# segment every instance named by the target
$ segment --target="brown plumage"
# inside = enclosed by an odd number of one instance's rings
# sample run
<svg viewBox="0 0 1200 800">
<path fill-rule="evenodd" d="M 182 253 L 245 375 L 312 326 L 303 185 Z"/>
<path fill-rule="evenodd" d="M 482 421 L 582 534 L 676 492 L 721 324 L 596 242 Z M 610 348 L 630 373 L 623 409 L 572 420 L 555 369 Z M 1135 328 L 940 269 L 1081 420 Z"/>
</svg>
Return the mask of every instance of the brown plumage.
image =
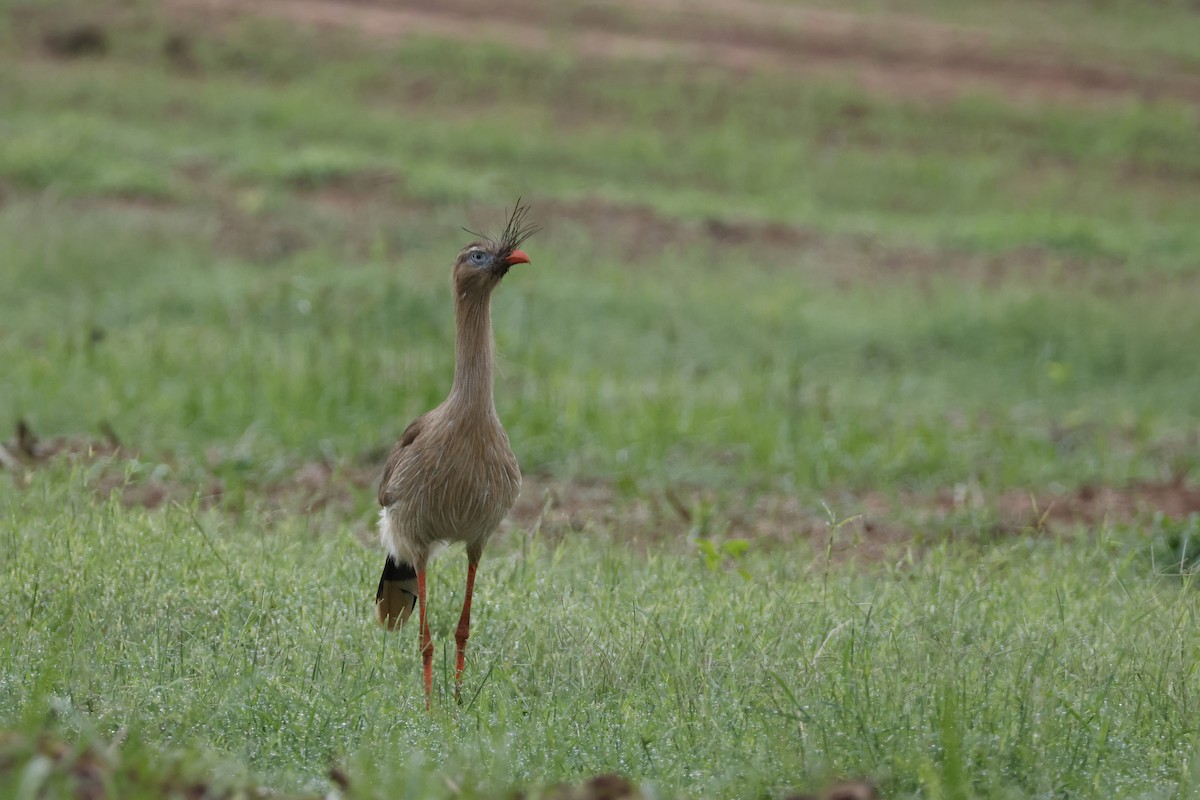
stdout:
<svg viewBox="0 0 1200 800">
<path fill-rule="evenodd" d="M 468 568 L 464 605 L 456 633 L 456 697 L 464 665 L 475 571 L 486 542 L 515 502 L 521 483 L 520 470 L 493 403 L 494 350 L 490 312 L 491 295 L 511 266 L 530 260 L 518 247 L 536 230 L 524 223 L 527 208 L 517 205 L 500 239 L 483 238 L 460 250 L 453 269 L 456 327 L 456 352 L 453 385 L 445 401 L 410 424 L 390 452 L 379 488 L 381 542 L 388 553 L 376 596 L 376 617 L 389 631 L 408 621 L 415 604 L 420 608 L 420 640 L 427 705 L 432 691 L 432 644 L 425 612 L 425 568 L 431 552 L 440 543 L 463 542 L 467 548 Z"/>
</svg>

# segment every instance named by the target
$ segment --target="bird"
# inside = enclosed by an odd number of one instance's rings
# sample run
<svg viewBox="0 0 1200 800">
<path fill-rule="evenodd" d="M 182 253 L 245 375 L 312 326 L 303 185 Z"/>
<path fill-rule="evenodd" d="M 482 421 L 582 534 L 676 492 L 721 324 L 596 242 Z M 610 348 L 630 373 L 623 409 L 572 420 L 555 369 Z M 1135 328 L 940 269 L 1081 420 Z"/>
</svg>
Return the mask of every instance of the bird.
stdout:
<svg viewBox="0 0 1200 800">
<path fill-rule="evenodd" d="M 463 229 L 478 239 L 460 249 L 452 270 L 456 329 L 453 383 L 444 402 L 408 424 L 391 450 L 383 470 L 378 493 L 380 510 L 379 533 L 386 556 L 376 595 L 375 612 L 378 622 L 390 632 L 407 623 L 415 606 L 419 607 L 419 641 L 427 711 L 431 704 L 433 647 L 426 611 L 426 567 L 431 554 L 443 544 L 464 543 L 468 562 L 463 607 L 456 630 L 455 697 L 460 703 L 476 570 L 486 544 L 519 496 L 522 473 L 497 413 L 493 395 L 495 352 L 491 319 L 491 295 L 513 266 L 530 263 L 530 257 L 519 247 L 539 229 L 527 221 L 530 208 L 517 201 L 501 235 L 494 238 Z"/>
</svg>

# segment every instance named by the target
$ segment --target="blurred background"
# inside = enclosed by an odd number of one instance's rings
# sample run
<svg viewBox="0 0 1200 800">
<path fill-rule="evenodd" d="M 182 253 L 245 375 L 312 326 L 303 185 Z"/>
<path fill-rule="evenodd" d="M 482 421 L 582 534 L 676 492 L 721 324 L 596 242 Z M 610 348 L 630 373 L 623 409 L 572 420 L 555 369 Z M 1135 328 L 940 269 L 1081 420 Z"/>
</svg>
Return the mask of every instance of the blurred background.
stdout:
<svg viewBox="0 0 1200 800">
<path fill-rule="evenodd" d="M 988 519 L 1003 528 L 1033 524 L 1049 503 L 1072 520 L 1155 507 L 1180 515 L 1197 509 L 1200 299 L 1200 14 L 1187 2 L 789 2 L 722 0 L 631 2 L 236 0 L 5 1 L 0 70 L 0 429 L 17 455 L 122 448 L 139 456 L 97 484 L 137 505 L 192 498 L 239 507 L 286 495 L 285 510 L 324 508 L 368 525 L 370 487 L 385 448 L 410 419 L 445 396 L 453 362 L 448 270 L 469 229 L 495 230 L 520 196 L 544 229 L 527 247 L 535 264 L 513 274 L 496 297 L 497 342 L 505 362 L 496 400 L 531 482 L 517 520 L 529 521 L 552 505 L 569 529 L 634 502 L 649 528 L 685 535 L 716 506 L 732 531 L 788 537 L 832 508 L 836 516 Z M 904 540 L 924 529 L 910 525 L 890 534 Z"/>
<path fill-rule="evenodd" d="M 1196 796 L 1196 579 L 1200 536 L 1200 7 L 1184 0 L 807 0 L 447 0 L 0 0 L 0 592 L 8 607 L 0 651 L 0 796 L 247 797 L 259 783 L 298 797 L 515 797 L 567 782 L 649 796 L 782 797 L 864 774 L 889 798 Z M 493 298 L 500 367 L 495 400 L 525 474 L 524 493 L 481 566 L 463 707 L 450 703 L 449 650 L 466 568 L 458 549 L 430 569 L 438 696 L 427 714 L 413 631 L 385 635 L 370 613 L 379 571 L 375 487 L 387 450 L 412 418 L 442 401 L 452 380 L 454 324 L 449 270 L 470 229 L 496 233 L 519 197 L 541 228 Z"/>
</svg>

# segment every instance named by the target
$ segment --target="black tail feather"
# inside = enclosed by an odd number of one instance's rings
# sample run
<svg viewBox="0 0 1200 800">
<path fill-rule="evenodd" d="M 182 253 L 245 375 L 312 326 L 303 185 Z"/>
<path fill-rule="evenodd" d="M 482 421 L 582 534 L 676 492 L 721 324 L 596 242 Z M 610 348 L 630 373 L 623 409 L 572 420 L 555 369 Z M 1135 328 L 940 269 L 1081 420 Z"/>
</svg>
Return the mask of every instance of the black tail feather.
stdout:
<svg viewBox="0 0 1200 800">
<path fill-rule="evenodd" d="M 375 608 L 377 620 L 389 630 L 393 630 L 406 622 L 411 615 L 417 601 L 417 574 L 414 566 L 406 562 L 395 560 L 390 554 L 386 559 L 377 591 Z"/>
</svg>

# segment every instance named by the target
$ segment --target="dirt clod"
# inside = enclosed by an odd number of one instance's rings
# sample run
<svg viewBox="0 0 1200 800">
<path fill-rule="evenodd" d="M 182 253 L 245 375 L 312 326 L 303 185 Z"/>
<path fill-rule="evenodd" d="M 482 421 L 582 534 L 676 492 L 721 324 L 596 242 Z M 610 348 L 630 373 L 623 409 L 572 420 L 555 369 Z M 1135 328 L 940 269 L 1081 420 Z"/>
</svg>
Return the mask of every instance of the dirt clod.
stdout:
<svg viewBox="0 0 1200 800">
<path fill-rule="evenodd" d="M 556 783 L 542 789 L 536 796 L 543 800 L 641 800 L 644 796 L 640 789 L 628 779 L 615 773 L 596 775 L 576 787 L 566 783 Z M 527 795 L 522 792 L 512 794 L 512 800 L 523 800 Z"/>
<path fill-rule="evenodd" d="M 881 800 L 881 796 L 873 783 L 859 780 L 839 783 L 833 785 L 820 794 L 804 793 L 788 795 L 786 800 Z"/>
<path fill-rule="evenodd" d="M 634 784 L 622 776 L 615 774 L 602 774 L 589 779 L 583 786 L 579 796 L 583 800 L 621 800 L 641 798 L 642 794 Z"/>
<path fill-rule="evenodd" d="M 170 65 L 181 72 L 191 72 L 196 70 L 198 65 L 193 48 L 192 39 L 182 33 L 171 33 L 164 40 L 162 50 L 165 58 Z"/>
<path fill-rule="evenodd" d="M 83 23 L 46 32 L 43 37 L 43 45 L 50 54 L 63 58 L 97 57 L 105 54 L 108 49 L 108 41 L 106 33 L 100 26 L 93 23 Z"/>
</svg>

